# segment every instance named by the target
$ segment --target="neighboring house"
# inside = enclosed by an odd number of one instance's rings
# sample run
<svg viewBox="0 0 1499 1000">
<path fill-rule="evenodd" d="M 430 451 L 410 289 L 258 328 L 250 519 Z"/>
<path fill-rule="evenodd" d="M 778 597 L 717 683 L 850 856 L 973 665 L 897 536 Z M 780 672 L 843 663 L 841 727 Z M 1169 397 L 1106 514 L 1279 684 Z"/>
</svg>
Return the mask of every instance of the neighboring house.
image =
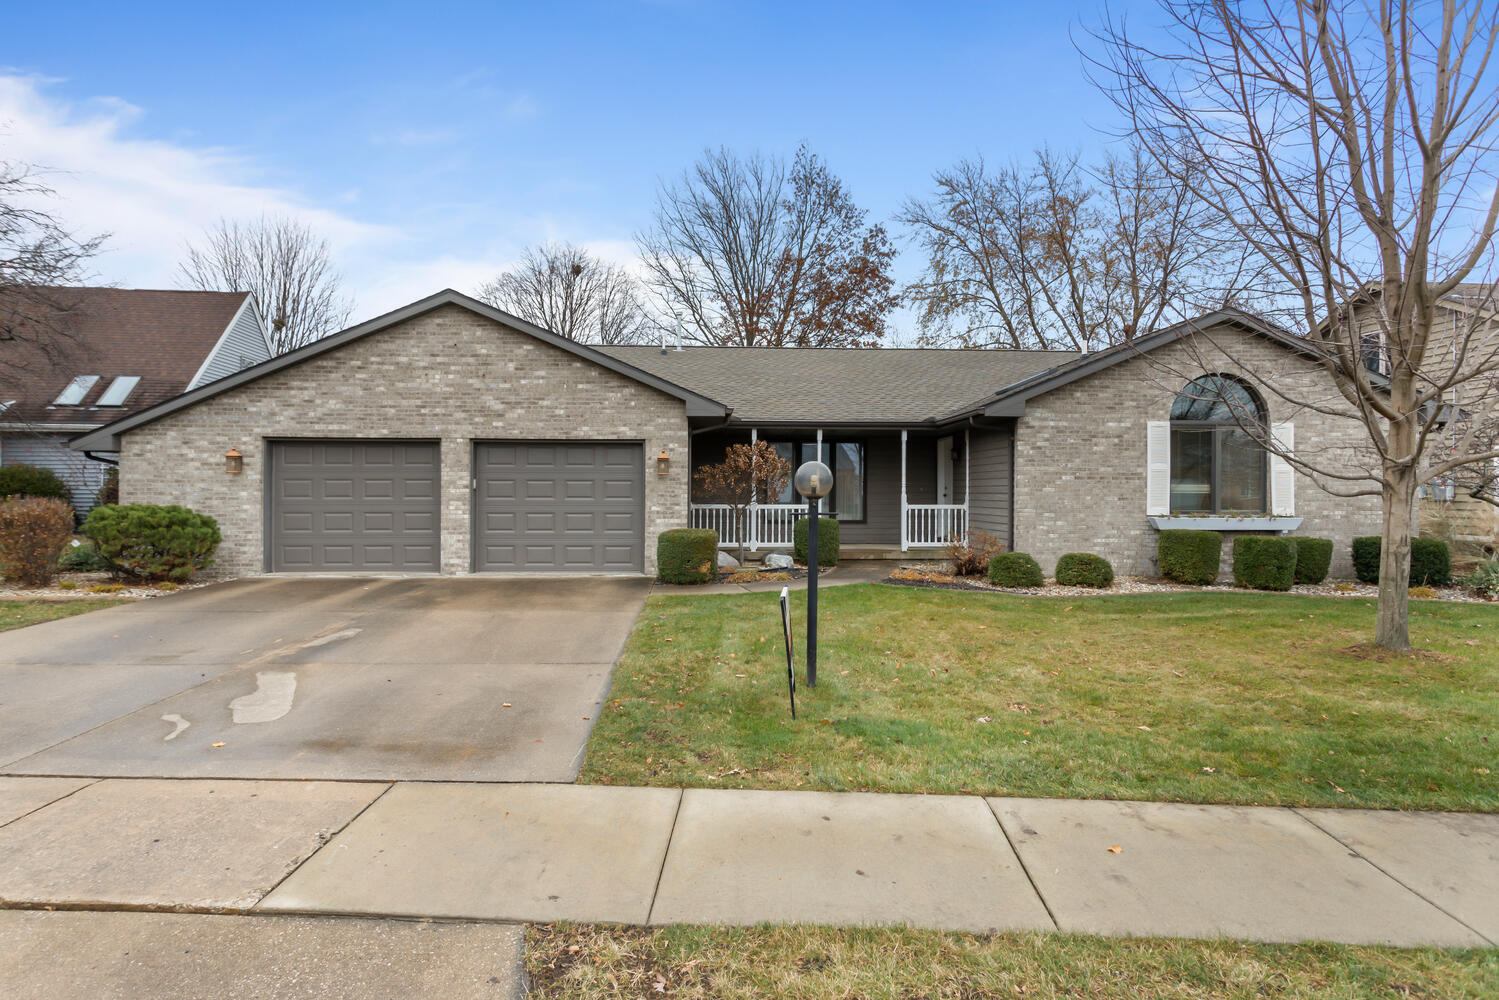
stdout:
<svg viewBox="0 0 1499 1000">
<path fill-rule="evenodd" d="M 1294 381 L 1320 378 L 1308 344 L 1237 311 L 1221 311 L 1101 353 L 983 351 L 593 347 L 567 341 L 450 289 L 74 439 L 73 448 L 120 452 L 122 500 L 182 504 L 217 517 L 222 530 L 220 572 L 652 572 L 659 532 L 691 523 L 716 527 L 724 544 L 734 542 L 721 510 L 690 497 L 691 471 L 720 457 L 727 443 L 763 438 L 796 463 L 820 452 L 837 479 L 828 507 L 841 519 L 845 554 L 933 554 L 951 537 L 975 527 L 1037 557 L 1047 571 L 1068 551 L 1100 552 L 1124 574 L 1153 574 L 1157 531 L 1170 526 L 1304 533 L 1336 540 L 1335 572 L 1349 575 L 1349 539 L 1380 529 L 1378 497 L 1336 498 L 1257 447 L 1220 408 L 1202 405 L 1204 379 L 1248 403 L 1285 444 L 1366 469 L 1369 462 L 1358 421 L 1288 408 L 1260 379 Z M 760 550 L 789 547 L 796 504 L 765 504 L 755 511 L 752 543 Z"/>
<path fill-rule="evenodd" d="M 56 289 L 53 298 L 69 305 L 58 324 L 66 330 L 57 337 L 64 345 L 52 356 L 38 358 L 0 399 L 0 465 L 27 464 L 48 468 L 58 474 L 72 491 L 75 510 L 81 515 L 91 508 L 115 458 L 112 449 L 91 449 L 93 456 L 67 447 L 68 439 L 270 358 L 267 336 L 250 293 L 92 288 Z"/>
</svg>

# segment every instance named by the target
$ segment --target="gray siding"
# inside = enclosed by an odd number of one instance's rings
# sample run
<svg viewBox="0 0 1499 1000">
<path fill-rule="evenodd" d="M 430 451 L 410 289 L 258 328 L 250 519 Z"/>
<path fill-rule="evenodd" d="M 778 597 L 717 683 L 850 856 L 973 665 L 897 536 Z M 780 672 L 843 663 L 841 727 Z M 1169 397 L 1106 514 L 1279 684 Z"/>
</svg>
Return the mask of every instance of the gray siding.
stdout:
<svg viewBox="0 0 1499 1000">
<path fill-rule="evenodd" d="M 81 518 L 95 505 L 97 493 L 104 483 L 109 465 L 89 459 L 81 452 L 70 450 L 65 444 L 71 435 L 27 432 L 9 432 L 0 437 L 0 464 L 7 465 L 25 464 L 49 469 L 55 473 L 69 486 L 73 494 L 72 506 Z"/>
<path fill-rule="evenodd" d="M 1006 544 L 1010 543 L 1012 516 L 1011 506 L 1012 460 L 1011 450 L 1012 434 L 1010 430 L 975 430 L 971 432 L 970 442 L 972 466 L 971 479 L 970 525 L 972 529 L 986 532 Z"/>
<path fill-rule="evenodd" d="M 256 306 L 252 301 L 239 314 L 211 353 L 201 374 L 188 386 L 189 390 L 235 373 L 254 364 L 269 360 L 270 356 Z"/>
</svg>

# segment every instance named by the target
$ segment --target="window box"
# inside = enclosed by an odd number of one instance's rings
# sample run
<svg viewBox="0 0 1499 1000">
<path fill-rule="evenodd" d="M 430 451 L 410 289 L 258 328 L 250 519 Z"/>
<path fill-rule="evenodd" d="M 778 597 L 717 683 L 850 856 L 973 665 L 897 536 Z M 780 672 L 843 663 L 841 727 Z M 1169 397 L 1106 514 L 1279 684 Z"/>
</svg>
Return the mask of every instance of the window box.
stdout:
<svg viewBox="0 0 1499 1000">
<path fill-rule="evenodd" d="M 1175 529 L 1225 531 L 1271 531 L 1285 533 L 1299 529 L 1303 519 L 1299 517 L 1283 517 L 1262 515 L 1246 516 L 1219 515 L 1205 516 L 1163 516 L 1155 515 L 1148 518 L 1152 526 L 1159 530 Z"/>
</svg>

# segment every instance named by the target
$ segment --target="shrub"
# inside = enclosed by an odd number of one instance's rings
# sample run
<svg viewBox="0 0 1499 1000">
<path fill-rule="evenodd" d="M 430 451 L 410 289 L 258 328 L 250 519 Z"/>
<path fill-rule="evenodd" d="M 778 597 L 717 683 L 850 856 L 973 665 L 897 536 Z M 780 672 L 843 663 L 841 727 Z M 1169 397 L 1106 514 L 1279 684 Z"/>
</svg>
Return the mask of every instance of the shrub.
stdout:
<svg viewBox="0 0 1499 1000">
<path fill-rule="evenodd" d="M 1058 585 L 1103 588 L 1110 586 L 1114 578 L 1114 572 L 1110 563 L 1104 558 L 1098 555 L 1082 553 L 1069 553 L 1062 556 L 1057 563 L 1055 575 Z"/>
<path fill-rule="evenodd" d="M 1434 588 L 1424 585 L 1416 585 L 1408 588 L 1408 597 L 1412 599 L 1429 600 L 1438 598 L 1438 593 Z"/>
<path fill-rule="evenodd" d="M 717 576 L 718 535 L 716 531 L 704 529 L 671 529 L 659 534 L 657 547 L 658 579 L 663 582 L 677 584 L 693 584 L 714 581 Z"/>
<path fill-rule="evenodd" d="M 47 586 L 57 573 L 58 559 L 73 534 L 74 520 L 72 508 L 64 501 L 52 497 L 30 496 L 15 496 L 0 501 L 0 574 L 6 579 L 28 586 Z"/>
<path fill-rule="evenodd" d="M 1451 583 L 1452 575 L 1449 548 L 1444 542 L 1430 538 L 1412 538 L 1408 586 L 1445 586 Z M 1362 536 L 1354 539 L 1352 549 L 1355 573 L 1360 582 L 1378 584 L 1382 554 L 1381 536 Z"/>
<path fill-rule="evenodd" d="M 169 579 L 183 581 L 210 565 L 221 537 L 217 523 L 212 517 L 175 505 L 130 504 L 96 507 L 89 514 L 83 530 L 96 544 L 99 552 L 115 572 L 147 580 Z"/>
<path fill-rule="evenodd" d="M 24 464 L 0 466 L 0 497 L 21 496 L 53 498 L 71 504 L 72 497 L 69 488 L 55 473 L 48 469 Z"/>
<path fill-rule="evenodd" d="M 1492 600 L 1499 599 L 1499 560 L 1491 560 L 1478 564 L 1470 574 L 1462 580 L 1462 585 L 1478 596 Z"/>
<path fill-rule="evenodd" d="M 75 581 L 64 581 L 57 584 L 58 589 L 68 591 L 76 589 L 78 585 Z"/>
<path fill-rule="evenodd" d="M 1044 576 L 1040 566 L 1029 554 L 1018 552 L 998 553 L 990 559 L 988 571 L 989 581 L 996 586 L 1014 588 L 1038 588 L 1044 585 Z"/>
<path fill-rule="evenodd" d="M 118 583 L 102 583 L 92 585 L 87 588 L 87 592 L 95 594 L 110 594 L 122 592 L 127 589 L 124 584 Z"/>
<path fill-rule="evenodd" d="M 1302 584 L 1320 584 L 1325 580 L 1329 572 L 1334 546 L 1331 539 L 1307 537 L 1294 537 L 1292 540 L 1296 548 L 1295 583 Z"/>
<path fill-rule="evenodd" d="M 1420 537 L 1412 539 L 1409 584 L 1413 586 L 1448 586 L 1452 580 L 1450 553 L 1447 543 L 1431 538 Z"/>
<path fill-rule="evenodd" d="M 828 568 L 837 564 L 840 552 L 840 534 L 838 521 L 832 518 L 818 517 L 818 566 Z M 809 523 L 807 517 L 796 520 L 794 528 L 794 558 L 798 563 L 807 564 Z"/>
<path fill-rule="evenodd" d="M 1160 531 L 1158 543 L 1158 568 L 1163 577 L 1183 584 L 1200 585 L 1211 584 L 1217 577 L 1221 562 L 1222 538 L 1218 532 L 1211 531 L 1170 529 Z"/>
<path fill-rule="evenodd" d="M 994 555 L 1004 551 L 1004 544 L 985 531 L 971 530 L 964 536 L 952 538 L 947 547 L 946 554 L 955 576 L 982 576 L 987 573 L 989 562 Z"/>
<path fill-rule="evenodd" d="M 1381 536 L 1359 536 L 1352 540 L 1352 558 L 1356 578 L 1363 583 L 1378 583 L 1381 557 Z"/>
<path fill-rule="evenodd" d="M 67 572 L 101 572 L 110 570 L 110 564 L 99 555 L 96 545 L 90 540 L 80 541 L 74 538 L 63 550 L 58 563 L 58 569 Z"/>
<path fill-rule="evenodd" d="M 1279 536 L 1239 535 L 1233 541 L 1233 577 L 1236 585 L 1259 590 L 1290 591 L 1295 579 L 1298 550 L 1293 539 Z"/>
</svg>

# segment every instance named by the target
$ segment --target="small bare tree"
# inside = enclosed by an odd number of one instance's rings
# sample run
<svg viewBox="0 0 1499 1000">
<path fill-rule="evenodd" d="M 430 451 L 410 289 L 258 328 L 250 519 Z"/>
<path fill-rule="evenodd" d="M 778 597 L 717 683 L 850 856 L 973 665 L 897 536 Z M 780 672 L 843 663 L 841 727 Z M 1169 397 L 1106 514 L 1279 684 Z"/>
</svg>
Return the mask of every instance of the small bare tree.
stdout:
<svg viewBox="0 0 1499 1000">
<path fill-rule="evenodd" d="M 1097 169 L 1087 170 L 1076 156 L 1040 149 L 1031 163 L 992 169 L 978 158 L 935 173 L 936 195 L 907 201 L 898 218 L 927 259 L 922 274 L 906 288 L 927 343 L 990 347 L 1091 350 L 1127 341 L 1169 319 L 1244 296 L 1254 277 L 1213 230 L 1212 220 L 1188 185 L 1162 176 L 1139 148 L 1131 146 L 1125 155 L 1110 155 Z M 1209 275 L 1219 285 L 1208 295 Z"/>
<path fill-rule="evenodd" d="M 0 161 L 0 405 L 33 373 L 53 370 L 83 352 L 68 314 L 78 305 L 69 288 L 88 281 L 88 265 L 101 249 L 105 236 L 75 237 L 56 217 L 39 206 L 40 201 L 55 194 L 30 166 L 12 161 Z"/>
<path fill-rule="evenodd" d="M 777 453 L 772 445 L 764 441 L 758 441 L 753 444 L 734 444 L 729 446 L 722 462 L 700 468 L 695 475 L 700 494 L 708 501 L 729 506 L 735 528 L 741 564 L 745 558 L 746 526 L 751 504 L 775 502 L 790 484 L 792 472 L 791 464 Z"/>
<path fill-rule="evenodd" d="M 781 160 L 758 155 L 743 158 L 729 150 L 708 151 L 677 183 L 660 187 L 652 229 L 637 237 L 648 284 L 666 312 L 684 316 L 686 338 L 698 343 L 722 346 L 875 346 L 884 335 L 887 315 L 900 303 L 889 270 L 895 251 L 881 225 L 864 226 L 866 213 L 855 205 L 843 184 L 816 155 L 802 147 L 789 167 Z"/>
<path fill-rule="evenodd" d="M 1492 267 L 1499 197 L 1494 146 L 1499 134 L 1499 88 L 1489 61 L 1496 42 L 1496 9 L 1483 3 L 1305 0 L 1251 2 L 1160 0 L 1167 28 L 1144 42 L 1116 21 L 1097 31 L 1105 51 L 1093 65 L 1157 169 L 1188 187 L 1265 264 L 1289 303 L 1286 322 L 1320 348 L 1314 385 L 1266 384 L 1292 405 L 1355 421 L 1367 434 L 1370 462 L 1328 461 L 1261 437 L 1261 443 L 1333 493 L 1381 496 L 1384 540 L 1375 641 L 1393 650 L 1409 650 L 1407 584 L 1417 488 L 1425 481 L 1499 456 L 1484 434 L 1498 412 L 1499 334 L 1476 318 L 1438 332 L 1434 320 L 1443 298 Z M 1370 338 L 1386 359 L 1382 366 L 1369 365 Z M 1456 407 L 1449 400 L 1458 388 L 1466 393 Z"/>
<path fill-rule="evenodd" d="M 652 325 L 641 299 L 639 284 L 626 270 L 596 258 L 585 249 L 568 244 L 550 243 L 527 249 L 516 266 L 483 285 L 476 294 L 481 300 L 570 340 L 606 345 L 639 343 L 648 339 Z"/>
<path fill-rule="evenodd" d="M 263 217 L 248 222 L 221 220 L 205 232 L 203 246 L 189 246 L 187 259 L 179 266 L 183 283 L 189 288 L 213 291 L 251 291 L 270 329 L 272 350 L 282 355 L 344 328 L 352 311 L 352 302 L 341 293 L 341 278 L 333 268 L 329 243 L 301 222 L 287 217 Z"/>
</svg>

